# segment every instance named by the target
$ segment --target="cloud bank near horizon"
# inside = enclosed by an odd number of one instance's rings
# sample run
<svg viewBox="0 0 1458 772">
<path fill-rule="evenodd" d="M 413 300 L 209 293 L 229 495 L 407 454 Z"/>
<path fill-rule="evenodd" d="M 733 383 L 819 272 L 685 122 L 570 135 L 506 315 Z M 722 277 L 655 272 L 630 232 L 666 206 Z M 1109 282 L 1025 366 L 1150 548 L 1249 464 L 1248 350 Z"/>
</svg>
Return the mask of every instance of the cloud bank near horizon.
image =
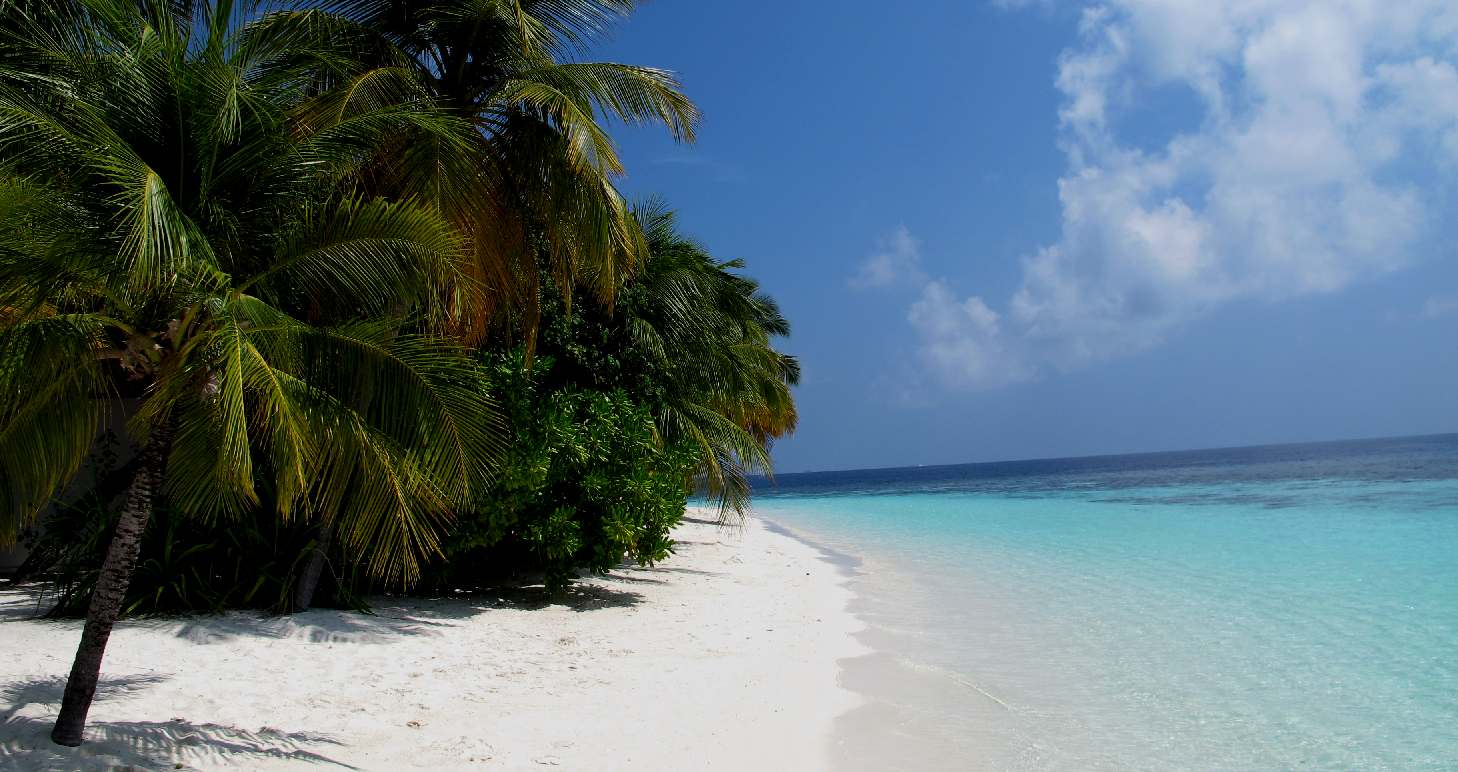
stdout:
<svg viewBox="0 0 1458 772">
<path fill-rule="evenodd" d="M 1271 0 L 1209 0 L 1196 4 L 1163 0 L 1111 0 L 1081 9 L 1078 42 L 1059 58 L 1056 85 L 1063 98 L 1058 118 L 1068 167 L 1058 184 L 1063 219 L 1059 238 L 1023 259 L 1020 286 L 1001 303 L 958 294 L 948 281 L 925 274 L 913 234 L 900 228 L 850 282 L 859 288 L 911 283 L 920 289 L 907 317 L 919 337 L 919 357 L 936 378 L 951 388 L 994 388 L 1148 349 L 1162 342 L 1183 324 L 1227 303 L 1246 299 L 1273 300 L 1340 289 L 1412 263 L 1430 224 L 1443 213 L 1435 203 L 1440 178 L 1458 169 L 1458 5 L 1447 0 L 1278 2 Z M 1174 93 L 1198 104 L 1185 126 L 1153 141 L 1131 129 Z"/>
</svg>

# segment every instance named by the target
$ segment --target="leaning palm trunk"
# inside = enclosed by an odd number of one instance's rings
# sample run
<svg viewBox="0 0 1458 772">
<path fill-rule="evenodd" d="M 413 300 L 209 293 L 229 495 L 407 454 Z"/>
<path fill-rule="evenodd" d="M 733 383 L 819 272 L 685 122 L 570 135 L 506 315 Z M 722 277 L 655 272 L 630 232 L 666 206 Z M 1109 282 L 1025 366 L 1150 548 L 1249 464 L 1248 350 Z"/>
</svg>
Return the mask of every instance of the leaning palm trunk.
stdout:
<svg viewBox="0 0 1458 772">
<path fill-rule="evenodd" d="M 327 554 L 332 542 L 334 527 L 332 520 L 326 520 L 321 525 L 309 560 L 295 589 L 293 611 L 297 612 L 310 610 L 323 568 L 327 561 Z"/>
<path fill-rule="evenodd" d="M 60 712 L 51 736 L 54 742 L 67 746 L 78 746 L 82 743 L 86 720 L 97 686 L 106 645 L 119 614 L 137 562 L 142 537 L 153 510 L 170 444 L 170 428 L 159 427 L 153 431 L 143 450 L 134 476 L 127 490 L 124 503 L 94 589 L 81 639 L 66 686 Z"/>
</svg>

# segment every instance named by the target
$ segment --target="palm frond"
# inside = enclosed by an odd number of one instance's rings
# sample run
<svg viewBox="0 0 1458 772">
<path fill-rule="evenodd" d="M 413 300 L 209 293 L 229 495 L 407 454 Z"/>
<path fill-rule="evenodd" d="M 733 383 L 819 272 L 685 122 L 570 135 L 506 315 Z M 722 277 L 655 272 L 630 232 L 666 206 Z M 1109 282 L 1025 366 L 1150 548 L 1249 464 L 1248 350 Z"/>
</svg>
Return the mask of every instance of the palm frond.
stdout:
<svg viewBox="0 0 1458 772">
<path fill-rule="evenodd" d="M 444 313 L 434 306 L 446 288 L 465 285 L 460 236 L 436 210 L 409 202 L 392 203 L 384 200 L 345 199 L 307 206 L 293 229 L 282 238 L 278 251 L 261 271 L 237 285 L 240 292 L 256 290 L 269 298 L 283 298 L 299 292 L 325 307 L 342 309 L 350 317 L 406 314 L 418 310 L 437 319 Z"/>
<path fill-rule="evenodd" d="M 576 103 L 592 105 L 605 117 L 636 125 L 659 123 L 667 127 L 675 139 L 692 142 L 701 116 L 699 110 L 683 92 L 681 84 L 673 73 L 662 69 L 606 62 L 555 64 L 523 72 L 518 77 L 521 82 L 534 82 L 549 86 L 559 93 L 572 95 Z"/>
<path fill-rule="evenodd" d="M 104 416 L 107 404 L 105 382 L 96 360 L 105 326 L 103 321 L 83 315 L 63 315 L 29 320 L 0 327 L 0 543 L 12 542 L 18 530 L 57 494 L 82 465 Z"/>
</svg>

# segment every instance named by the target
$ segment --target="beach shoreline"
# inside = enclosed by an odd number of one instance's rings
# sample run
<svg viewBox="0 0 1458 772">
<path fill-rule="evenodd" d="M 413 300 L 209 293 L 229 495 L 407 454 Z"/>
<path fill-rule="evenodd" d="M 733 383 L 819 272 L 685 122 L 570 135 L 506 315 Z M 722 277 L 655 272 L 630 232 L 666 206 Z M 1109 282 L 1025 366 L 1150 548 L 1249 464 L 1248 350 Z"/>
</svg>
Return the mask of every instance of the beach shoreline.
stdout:
<svg viewBox="0 0 1458 772">
<path fill-rule="evenodd" d="M 779 512 L 772 504 L 758 511 L 768 527 L 821 553 L 842 570 L 850 597 L 846 610 L 859 622 L 853 635 L 860 650 L 838 660 L 839 684 L 859 697 L 856 705 L 834 717 L 830 767 L 840 772 L 875 772 L 888 769 L 942 770 L 1003 769 L 1015 766 L 1017 761 L 1004 755 L 996 738 L 974 732 L 953 734 L 940 731 L 937 714 L 983 709 L 1006 710 L 1007 706 L 961 677 L 916 659 L 919 631 L 908 629 L 896 621 L 908 607 L 934 608 L 940 599 L 893 559 L 867 547 L 846 545 L 827 533 L 805 527 L 789 513 Z"/>
<path fill-rule="evenodd" d="M 35 600 L 22 590 L 7 589 L 0 598 L 0 637 L 10 655 L 0 665 L 0 767 L 27 769 L 146 767 L 283 769 L 296 767 L 562 769 L 768 768 L 827 769 L 833 766 L 836 719 L 862 705 L 862 697 L 840 686 L 841 662 L 865 654 L 846 567 L 834 556 L 753 516 L 738 528 L 715 528 L 695 509 L 676 534 L 677 554 L 654 568 L 632 567 L 579 581 L 564 599 L 526 592 L 449 599 L 379 598 L 371 615 L 322 609 L 282 618 L 250 613 L 129 620 L 118 625 L 107 655 L 87 743 L 76 750 L 53 745 L 47 736 L 81 623 L 30 619 Z"/>
</svg>

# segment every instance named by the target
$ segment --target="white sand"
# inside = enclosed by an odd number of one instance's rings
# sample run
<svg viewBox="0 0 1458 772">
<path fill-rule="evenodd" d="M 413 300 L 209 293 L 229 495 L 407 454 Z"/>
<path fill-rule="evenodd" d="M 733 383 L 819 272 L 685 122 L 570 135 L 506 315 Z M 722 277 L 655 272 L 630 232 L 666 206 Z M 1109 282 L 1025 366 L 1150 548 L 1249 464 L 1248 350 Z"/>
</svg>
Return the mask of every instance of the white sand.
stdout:
<svg viewBox="0 0 1458 772">
<path fill-rule="evenodd" d="M 355 767 L 365 769 L 720 769 L 811 770 L 829 767 L 832 719 L 856 706 L 860 699 L 838 685 L 838 660 L 865 651 L 851 636 L 861 625 L 845 608 L 850 597 L 841 572 L 814 549 L 752 521 L 739 531 L 688 523 L 678 532 L 679 554 L 654 569 L 627 569 L 581 582 L 564 603 L 547 604 L 538 594 L 520 593 L 493 599 L 379 602 L 373 616 L 323 610 L 279 619 L 247 614 L 122 622 L 111 639 L 86 745 L 76 750 L 56 747 L 47 737 L 81 624 L 24 619 L 34 605 L 19 591 L 0 596 L 0 768 L 30 769 Z"/>
</svg>

